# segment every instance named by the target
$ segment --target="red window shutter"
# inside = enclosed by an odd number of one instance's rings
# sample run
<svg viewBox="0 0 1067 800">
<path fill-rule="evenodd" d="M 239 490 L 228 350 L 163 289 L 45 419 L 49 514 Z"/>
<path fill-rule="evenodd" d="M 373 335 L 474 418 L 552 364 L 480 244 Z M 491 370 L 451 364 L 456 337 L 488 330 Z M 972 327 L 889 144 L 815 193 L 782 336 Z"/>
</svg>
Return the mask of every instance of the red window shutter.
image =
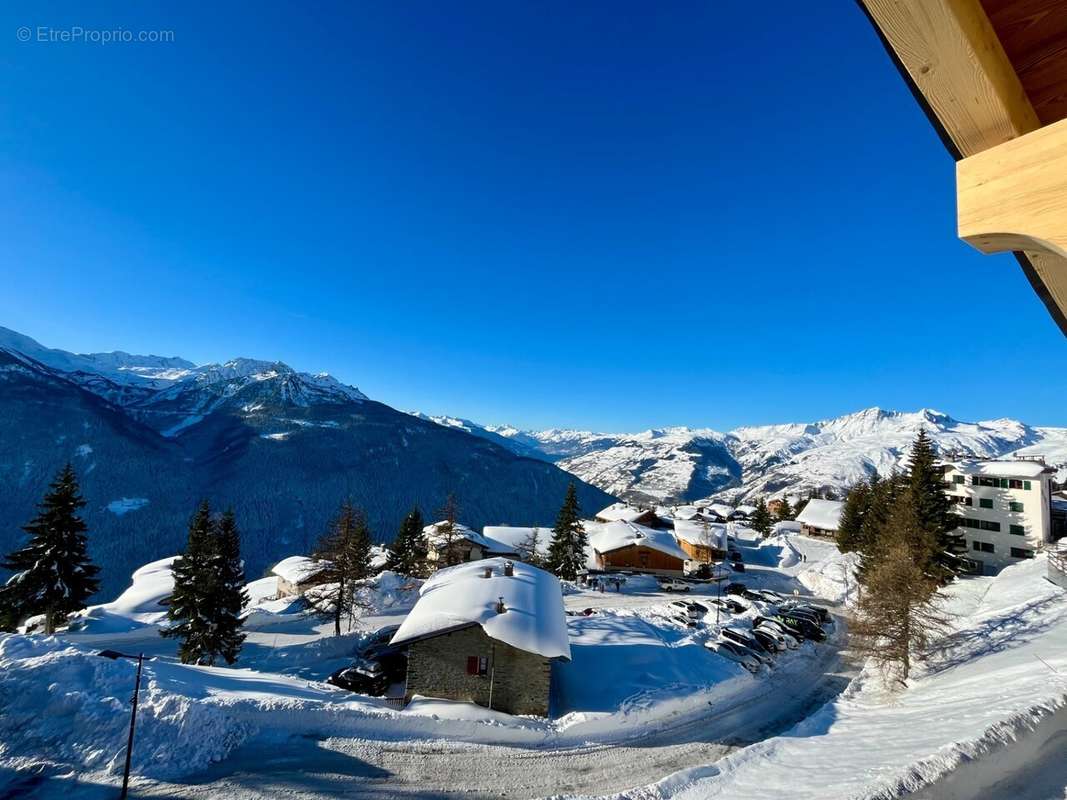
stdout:
<svg viewBox="0 0 1067 800">
<path fill-rule="evenodd" d="M 466 671 L 467 675 L 478 675 L 479 665 L 479 660 L 477 656 L 468 656 L 467 658 Z"/>
</svg>

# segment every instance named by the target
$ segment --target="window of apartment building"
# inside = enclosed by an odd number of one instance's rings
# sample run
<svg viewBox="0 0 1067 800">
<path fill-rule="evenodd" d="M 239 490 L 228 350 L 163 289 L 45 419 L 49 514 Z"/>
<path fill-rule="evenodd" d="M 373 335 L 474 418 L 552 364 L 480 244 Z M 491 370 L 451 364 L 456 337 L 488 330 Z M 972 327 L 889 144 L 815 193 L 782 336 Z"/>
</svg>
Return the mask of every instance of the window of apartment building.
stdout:
<svg viewBox="0 0 1067 800">
<path fill-rule="evenodd" d="M 1008 488 L 1017 489 L 1030 490 L 1031 486 L 1031 482 L 1027 480 L 1015 479 L 1009 479 L 1008 484 Z"/>
<path fill-rule="evenodd" d="M 975 551 L 990 553 L 996 552 L 994 546 L 992 543 L 981 542 L 976 540 L 972 542 L 972 549 Z"/>
<path fill-rule="evenodd" d="M 1009 507 L 1009 510 L 1013 512 L 1022 512 L 1024 509 L 1024 504 L 1021 502 L 1012 501 L 1008 503 Z"/>
<path fill-rule="evenodd" d="M 973 528 L 979 528 L 980 526 L 978 520 L 969 518 L 960 518 L 958 522 L 960 527 Z"/>
<path fill-rule="evenodd" d="M 1011 557 L 1023 559 L 1028 558 L 1034 558 L 1035 554 L 1033 550 L 1022 548 L 1017 548 L 1013 547 L 1009 549 Z"/>
<path fill-rule="evenodd" d="M 980 520 L 980 528 L 983 530 L 999 532 L 1001 529 L 1001 524 L 998 522 L 993 522 L 984 520 Z"/>
<path fill-rule="evenodd" d="M 480 676 L 485 677 L 488 673 L 488 656 L 467 656 L 466 674 L 472 676 Z"/>
<path fill-rule="evenodd" d="M 993 507 L 993 500 L 990 498 L 979 498 L 979 504 L 981 508 L 992 509 Z"/>
<path fill-rule="evenodd" d="M 1023 525 L 1013 524 L 1009 524 L 1009 533 L 1015 535 L 1025 535 L 1025 531 Z"/>
<path fill-rule="evenodd" d="M 965 476 L 961 475 L 953 475 L 953 482 L 956 484 L 963 484 L 965 481 Z"/>
<path fill-rule="evenodd" d="M 951 495 L 951 500 L 957 504 L 968 506 L 972 506 L 972 498 L 969 496 L 963 496 Z"/>
</svg>

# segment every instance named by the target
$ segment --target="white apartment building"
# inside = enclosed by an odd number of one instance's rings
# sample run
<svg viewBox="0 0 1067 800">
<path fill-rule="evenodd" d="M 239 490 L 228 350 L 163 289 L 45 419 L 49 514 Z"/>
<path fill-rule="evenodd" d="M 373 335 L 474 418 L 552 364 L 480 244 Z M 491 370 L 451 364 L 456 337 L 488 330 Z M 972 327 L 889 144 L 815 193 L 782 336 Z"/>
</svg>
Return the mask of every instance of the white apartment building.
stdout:
<svg viewBox="0 0 1067 800">
<path fill-rule="evenodd" d="M 945 465 L 946 491 L 954 503 L 953 510 L 960 519 L 959 531 L 966 540 L 969 557 L 984 564 L 988 570 L 996 570 L 1025 558 L 1031 558 L 1049 543 L 1051 536 L 1051 505 L 1052 483 L 1056 471 L 1038 460 L 987 461 L 960 460 Z"/>
</svg>

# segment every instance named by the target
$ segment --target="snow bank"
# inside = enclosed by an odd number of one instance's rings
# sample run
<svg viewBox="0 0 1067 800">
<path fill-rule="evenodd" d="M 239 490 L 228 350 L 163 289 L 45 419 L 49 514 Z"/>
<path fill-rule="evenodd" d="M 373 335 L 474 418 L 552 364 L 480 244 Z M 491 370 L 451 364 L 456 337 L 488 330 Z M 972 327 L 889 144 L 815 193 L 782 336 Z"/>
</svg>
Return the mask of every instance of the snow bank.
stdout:
<svg viewBox="0 0 1067 800">
<path fill-rule="evenodd" d="M 124 497 L 107 503 L 107 510 L 117 516 L 122 516 L 130 512 L 138 510 L 149 504 L 148 498 L 126 498 Z"/>
<path fill-rule="evenodd" d="M 815 595 L 833 602 L 839 602 L 848 605 L 854 602 L 859 585 L 856 576 L 859 560 L 859 553 L 843 553 L 837 552 L 823 560 L 813 564 L 796 576 L 799 582 Z"/>
</svg>

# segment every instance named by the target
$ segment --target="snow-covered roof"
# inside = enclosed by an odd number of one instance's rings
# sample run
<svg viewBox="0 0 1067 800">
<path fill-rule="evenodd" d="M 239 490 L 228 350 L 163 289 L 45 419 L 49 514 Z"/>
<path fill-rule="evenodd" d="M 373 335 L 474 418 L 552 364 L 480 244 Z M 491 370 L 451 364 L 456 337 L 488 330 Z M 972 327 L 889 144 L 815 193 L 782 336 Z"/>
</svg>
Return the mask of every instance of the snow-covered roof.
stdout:
<svg viewBox="0 0 1067 800">
<path fill-rule="evenodd" d="M 954 462 L 950 465 L 957 471 L 969 475 L 980 475 L 1004 477 L 1029 478 L 1039 478 L 1044 472 L 1052 473 L 1056 471 L 1039 461 L 1027 460 L 1010 461 L 989 460 L 985 461 L 964 461 Z"/>
<path fill-rule="evenodd" d="M 703 523 L 699 521 L 681 520 L 676 520 L 674 524 L 674 534 L 677 539 L 694 545 L 703 545 L 725 549 L 726 524 L 718 523 Z"/>
<path fill-rule="evenodd" d="M 734 514 L 735 510 L 734 508 L 726 504 L 720 503 L 714 503 L 708 507 L 710 511 L 722 518 L 726 519 Z"/>
<path fill-rule="evenodd" d="M 746 516 L 750 516 L 754 514 L 757 510 L 755 506 L 748 504 L 743 504 L 736 507 L 736 512 L 742 515 Z"/>
<path fill-rule="evenodd" d="M 594 534 L 590 536 L 590 544 L 598 553 L 605 553 L 631 546 L 641 546 L 656 550 L 684 561 L 690 557 L 679 547 L 673 534 L 668 531 L 657 530 L 629 522 L 617 521 L 605 524 Z"/>
<path fill-rule="evenodd" d="M 677 520 L 691 520 L 700 516 L 700 511 L 696 506 L 688 505 L 683 505 L 674 509 L 670 516 Z"/>
<path fill-rule="evenodd" d="M 841 501 L 818 499 L 810 499 L 795 521 L 818 529 L 836 531 L 844 505 Z"/>
<path fill-rule="evenodd" d="M 543 555 L 547 555 L 553 533 L 551 527 L 527 527 L 498 525 L 500 526 L 483 526 L 483 538 L 496 542 L 505 549 L 500 552 L 518 552 L 518 548 L 531 541 L 533 533 L 537 531 L 537 551 Z"/>
<path fill-rule="evenodd" d="M 514 546 L 477 532 L 461 523 L 453 523 L 453 535 L 455 540 L 465 539 L 480 547 L 487 552 L 501 555 L 516 554 Z M 424 527 L 423 532 L 429 542 L 437 546 L 445 544 L 445 538 L 440 530 L 448 523 L 444 521 L 439 521 Z"/>
<path fill-rule="evenodd" d="M 326 563 L 304 556 L 293 556 L 285 559 L 275 565 L 272 569 L 272 573 L 294 585 L 297 585 L 310 579 L 325 569 Z"/>
<path fill-rule="evenodd" d="M 405 643 L 475 624 L 480 625 L 487 636 L 522 650 L 551 658 L 570 659 L 569 636 L 560 583 L 552 573 L 515 561 L 512 576 L 504 576 L 505 558 L 493 558 L 459 565 L 438 571 L 421 587 L 419 599 L 392 639 L 393 644 Z M 498 598 L 503 598 L 505 612 L 497 612 Z M 491 569 L 491 577 L 483 578 L 485 569 Z"/>
<path fill-rule="evenodd" d="M 605 522 L 621 521 L 628 522 L 634 522 L 653 512 L 632 507 L 624 503 L 621 502 L 610 505 L 596 514 L 596 518 Z"/>
</svg>

